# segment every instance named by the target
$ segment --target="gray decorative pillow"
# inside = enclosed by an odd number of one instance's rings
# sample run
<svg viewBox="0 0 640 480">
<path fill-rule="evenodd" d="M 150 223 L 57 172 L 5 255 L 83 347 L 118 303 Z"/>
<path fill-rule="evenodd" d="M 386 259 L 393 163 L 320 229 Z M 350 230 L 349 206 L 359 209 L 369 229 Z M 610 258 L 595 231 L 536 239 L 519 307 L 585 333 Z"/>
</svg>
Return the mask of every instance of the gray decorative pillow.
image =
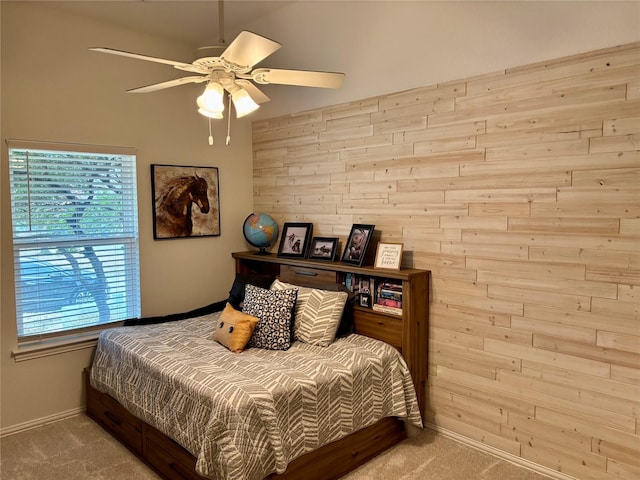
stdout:
<svg viewBox="0 0 640 480">
<path fill-rule="evenodd" d="M 298 289 L 298 293 L 295 311 L 293 334 L 293 339 L 319 346 L 329 346 L 335 339 L 342 315 L 348 296 L 347 292 L 339 291 L 330 291 L 298 286 L 275 280 L 271 286 L 271 290 L 284 291 L 292 289 Z"/>
<path fill-rule="evenodd" d="M 291 325 L 298 291 L 294 289 L 277 291 L 264 289 L 247 283 L 242 312 L 257 317 L 259 321 L 247 346 L 273 350 L 287 350 L 291 344 Z"/>
</svg>

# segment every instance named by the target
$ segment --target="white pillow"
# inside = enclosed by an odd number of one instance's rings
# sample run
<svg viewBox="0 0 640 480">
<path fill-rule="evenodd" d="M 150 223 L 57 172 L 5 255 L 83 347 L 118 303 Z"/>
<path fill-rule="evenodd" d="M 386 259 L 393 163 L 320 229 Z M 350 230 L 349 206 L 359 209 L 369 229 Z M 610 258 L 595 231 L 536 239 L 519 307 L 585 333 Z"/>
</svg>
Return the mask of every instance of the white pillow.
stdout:
<svg viewBox="0 0 640 480">
<path fill-rule="evenodd" d="M 282 282 L 276 279 L 271 286 L 271 290 L 280 290 L 297 289 L 298 293 L 294 316 L 293 339 L 318 346 L 328 346 L 334 341 L 348 296 L 346 292 L 323 290 L 299 286 Z"/>
</svg>

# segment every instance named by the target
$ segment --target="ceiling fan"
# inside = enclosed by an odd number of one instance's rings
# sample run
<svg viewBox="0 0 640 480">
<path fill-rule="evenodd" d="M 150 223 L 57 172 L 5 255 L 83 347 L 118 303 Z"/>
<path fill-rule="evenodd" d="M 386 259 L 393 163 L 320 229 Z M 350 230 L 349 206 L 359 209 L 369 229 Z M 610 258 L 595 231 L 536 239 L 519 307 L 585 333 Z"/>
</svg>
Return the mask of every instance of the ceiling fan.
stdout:
<svg viewBox="0 0 640 480">
<path fill-rule="evenodd" d="M 207 83 L 204 92 L 197 98 L 198 112 L 207 117 L 217 119 L 223 118 L 225 91 L 230 96 L 229 108 L 232 100 L 238 118 L 255 111 L 263 103 L 270 100 L 253 82 L 260 84 L 275 84 L 327 88 L 339 88 L 346 76 L 342 73 L 264 68 L 252 68 L 280 48 L 281 44 L 260 35 L 247 31 L 242 31 L 228 46 L 224 47 L 223 18 L 223 0 L 218 1 L 221 46 L 202 47 L 196 50 L 196 58 L 192 63 L 188 63 L 149 56 L 103 47 L 94 47 L 89 50 L 169 65 L 177 69 L 196 74 L 184 77 L 127 90 L 130 93 L 146 93 L 190 83 Z"/>
</svg>

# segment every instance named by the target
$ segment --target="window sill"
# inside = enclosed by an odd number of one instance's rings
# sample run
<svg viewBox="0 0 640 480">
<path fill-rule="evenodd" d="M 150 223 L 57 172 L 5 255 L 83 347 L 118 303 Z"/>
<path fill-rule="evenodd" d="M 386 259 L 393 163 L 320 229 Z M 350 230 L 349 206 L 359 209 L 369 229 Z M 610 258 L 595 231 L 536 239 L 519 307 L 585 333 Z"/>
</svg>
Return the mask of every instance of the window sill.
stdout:
<svg viewBox="0 0 640 480">
<path fill-rule="evenodd" d="M 73 335 L 58 338 L 26 343 L 19 345 L 12 353 L 15 362 L 31 360 L 48 356 L 61 354 L 83 349 L 92 348 L 96 346 L 100 331 L 94 331 L 83 334 Z"/>
</svg>

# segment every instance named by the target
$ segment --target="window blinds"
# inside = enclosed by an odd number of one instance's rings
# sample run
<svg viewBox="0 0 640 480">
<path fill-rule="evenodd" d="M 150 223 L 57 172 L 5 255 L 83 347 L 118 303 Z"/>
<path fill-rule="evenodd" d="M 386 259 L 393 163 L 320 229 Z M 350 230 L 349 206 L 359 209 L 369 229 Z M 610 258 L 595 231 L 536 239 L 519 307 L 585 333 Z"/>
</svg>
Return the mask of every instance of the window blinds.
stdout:
<svg viewBox="0 0 640 480">
<path fill-rule="evenodd" d="M 68 333 L 72 330 L 94 327 L 140 315 L 139 260 L 136 179 L 136 157 L 134 149 L 9 141 L 9 158 L 18 341 L 31 340 L 37 337 Z"/>
</svg>

